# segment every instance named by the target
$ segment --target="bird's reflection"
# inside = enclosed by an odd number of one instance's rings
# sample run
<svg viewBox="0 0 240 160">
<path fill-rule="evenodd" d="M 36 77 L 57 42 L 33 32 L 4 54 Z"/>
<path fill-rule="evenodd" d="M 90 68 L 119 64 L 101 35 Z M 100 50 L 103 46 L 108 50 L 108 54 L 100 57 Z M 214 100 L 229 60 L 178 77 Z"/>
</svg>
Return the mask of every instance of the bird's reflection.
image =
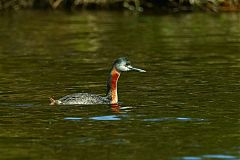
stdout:
<svg viewBox="0 0 240 160">
<path fill-rule="evenodd" d="M 113 113 L 120 113 L 120 111 L 121 105 L 119 104 L 111 104 L 111 109 Z"/>
</svg>

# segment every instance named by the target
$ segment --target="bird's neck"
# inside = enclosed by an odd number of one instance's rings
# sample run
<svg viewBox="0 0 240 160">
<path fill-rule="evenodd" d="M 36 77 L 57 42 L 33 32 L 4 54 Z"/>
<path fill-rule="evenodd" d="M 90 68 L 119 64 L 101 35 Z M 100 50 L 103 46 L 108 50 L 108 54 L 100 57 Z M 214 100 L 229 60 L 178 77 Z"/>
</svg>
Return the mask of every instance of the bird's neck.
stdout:
<svg viewBox="0 0 240 160">
<path fill-rule="evenodd" d="M 110 73 L 109 78 L 107 84 L 107 96 L 110 100 L 111 98 L 111 104 L 115 104 L 118 103 L 117 85 L 118 80 L 120 76 L 120 72 L 117 71 L 115 67 L 113 67 Z"/>
</svg>

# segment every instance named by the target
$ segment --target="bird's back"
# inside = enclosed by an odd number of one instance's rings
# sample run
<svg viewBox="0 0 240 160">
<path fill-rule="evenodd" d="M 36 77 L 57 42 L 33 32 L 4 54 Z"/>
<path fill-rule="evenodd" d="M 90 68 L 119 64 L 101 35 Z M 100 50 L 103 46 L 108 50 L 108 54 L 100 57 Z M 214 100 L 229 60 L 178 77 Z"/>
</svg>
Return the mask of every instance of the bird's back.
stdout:
<svg viewBox="0 0 240 160">
<path fill-rule="evenodd" d="M 77 104 L 110 104 L 111 102 L 107 97 L 103 97 L 95 94 L 83 93 L 73 93 L 75 94 L 68 95 L 58 100 L 57 101 L 58 104 L 66 105 Z"/>
</svg>

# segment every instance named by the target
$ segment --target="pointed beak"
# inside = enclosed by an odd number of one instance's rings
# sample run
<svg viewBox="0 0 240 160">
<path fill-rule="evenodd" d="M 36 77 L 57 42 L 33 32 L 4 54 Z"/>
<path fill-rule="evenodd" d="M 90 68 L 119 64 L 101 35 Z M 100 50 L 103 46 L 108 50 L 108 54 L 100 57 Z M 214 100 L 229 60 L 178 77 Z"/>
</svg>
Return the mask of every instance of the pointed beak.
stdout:
<svg viewBox="0 0 240 160">
<path fill-rule="evenodd" d="M 135 68 L 130 65 L 127 67 L 132 71 L 145 72 L 147 72 L 145 70 L 137 68 Z"/>
</svg>

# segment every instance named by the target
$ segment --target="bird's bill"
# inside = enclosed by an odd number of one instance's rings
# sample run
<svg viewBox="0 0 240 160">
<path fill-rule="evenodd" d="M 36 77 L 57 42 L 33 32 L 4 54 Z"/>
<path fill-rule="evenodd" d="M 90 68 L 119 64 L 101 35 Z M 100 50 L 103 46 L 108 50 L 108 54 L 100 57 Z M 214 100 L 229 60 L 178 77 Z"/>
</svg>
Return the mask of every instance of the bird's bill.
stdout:
<svg viewBox="0 0 240 160">
<path fill-rule="evenodd" d="M 147 72 L 145 70 L 133 67 L 129 65 L 128 68 L 132 71 L 145 72 Z"/>
</svg>

